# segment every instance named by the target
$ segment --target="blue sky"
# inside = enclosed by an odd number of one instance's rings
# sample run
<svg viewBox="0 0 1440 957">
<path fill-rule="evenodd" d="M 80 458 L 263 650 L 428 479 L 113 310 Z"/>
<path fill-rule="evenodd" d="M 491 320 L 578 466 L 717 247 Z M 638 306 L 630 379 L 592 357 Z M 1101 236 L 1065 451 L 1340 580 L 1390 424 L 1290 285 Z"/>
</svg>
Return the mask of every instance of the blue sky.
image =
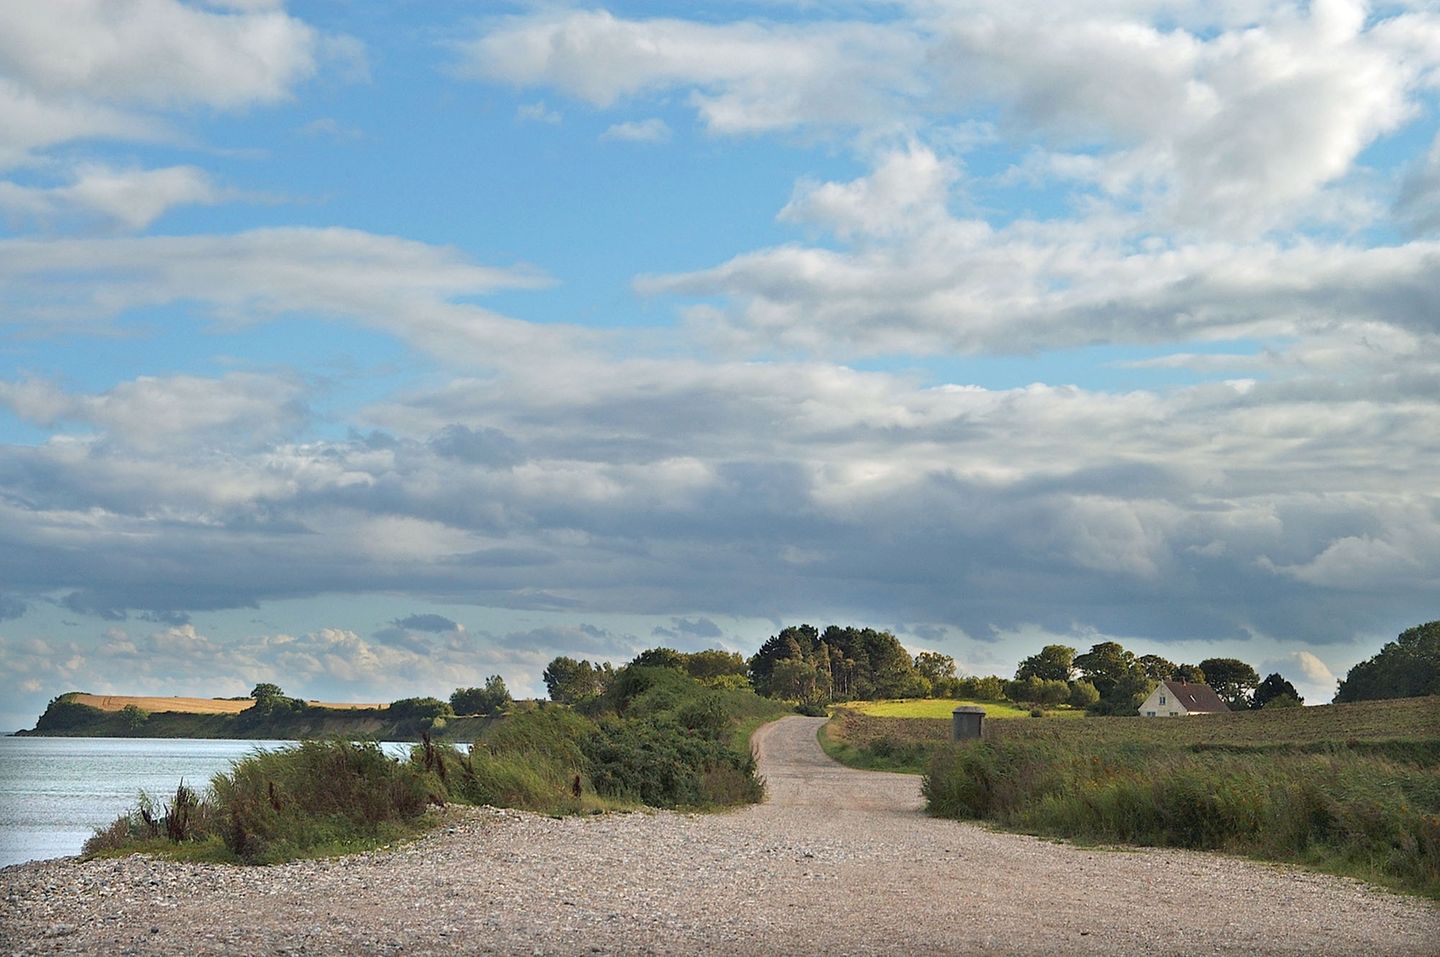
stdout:
<svg viewBox="0 0 1440 957">
<path fill-rule="evenodd" d="M 1180 661 L 1231 654 L 1291 678 L 1313 702 L 1400 629 L 1435 617 L 1440 580 L 1438 349 L 1440 8 L 1433 4 L 1134 1 L 1066 5 L 976 0 L 621 5 L 37 0 L 0 9 L 0 728 L 23 726 L 62 690 L 236 695 L 265 680 L 310 697 L 380 700 L 474 684 L 494 672 L 525 693 L 556 653 L 622 660 L 655 643 L 748 651 L 785 622 L 854 622 L 892 629 L 912 648 L 947 651 L 968 671 L 1006 673 L 1043 643 L 1115 640 Z"/>
</svg>

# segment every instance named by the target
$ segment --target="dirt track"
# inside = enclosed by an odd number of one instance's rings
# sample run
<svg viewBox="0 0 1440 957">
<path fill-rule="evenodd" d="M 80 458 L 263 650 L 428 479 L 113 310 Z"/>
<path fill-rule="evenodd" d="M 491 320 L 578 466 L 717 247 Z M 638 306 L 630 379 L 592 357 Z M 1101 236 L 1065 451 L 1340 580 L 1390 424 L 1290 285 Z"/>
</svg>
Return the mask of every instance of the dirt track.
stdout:
<svg viewBox="0 0 1440 957">
<path fill-rule="evenodd" d="M 988 954 L 1338 954 L 1437 954 L 1440 907 L 1324 876 L 1204 854 L 1158 850 L 1102 851 L 1063 846 L 923 816 L 916 777 L 851 771 L 829 762 L 813 739 L 821 720 L 796 717 L 766 727 L 756 736 L 772 799 L 767 804 L 721 815 L 635 814 L 559 820 L 492 809 L 467 811 L 450 827 L 396 850 L 269 868 L 214 867 L 146 861 L 50 862 L 0 870 L 0 940 L 6 953 L 311 953 Z"/>
</svg>

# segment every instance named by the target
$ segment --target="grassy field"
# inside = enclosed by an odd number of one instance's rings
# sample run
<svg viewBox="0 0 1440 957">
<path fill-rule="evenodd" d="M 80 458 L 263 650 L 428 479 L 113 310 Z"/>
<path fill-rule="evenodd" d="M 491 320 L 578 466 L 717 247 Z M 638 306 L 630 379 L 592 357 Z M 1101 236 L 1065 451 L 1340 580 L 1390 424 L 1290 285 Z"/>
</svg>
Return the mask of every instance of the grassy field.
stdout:
<svg viewBox="0 0 1440 957">
<path fill-rule="evenodd" d="M 254 699 L 225 699 L 170 696 L 171 697 L 75 694 L 70 697 L 74 702 L 92 707 L 105 712 L 118 712 L 131 705 L 151 713 L 211 714 L 237 714 L 254 706 Z M 375 703 L 346 703 L 307 701 L 308 706 L 332 710 L 383 709 L 388 705 Z"/>
<path fill-rule="evenodd" d="M 928 698 L 853 702 L 846 706 L 867 715 L 878 717 L 942 719 L 949 721 L 954 708 L 961 706 L 982 707 L 988 719 L 1030 718 L 1030 709 L 1020 707 L 1008 702 L 997 702 Z M 1082 717 L 1084 712 L 1066 706 L 1046 712 L 1048 717 Z"/>
<path fill-rule="evenodd" d="M 1220 850 L 1270 860 L 1293 862 L 1440 899 L 1440 701 L 1433 697 L 1171 719 L 1097 718 L 1080 721 L 998 721 L 986 724 L 984 740 L 978 743 L 946 744 L 943 722 L 862 717 L 838 728 L 858 752 L 915 750 L 928 764 L 924 787 L 932 814 L 981 819 L 1024 832 L 1088 841 Z"/>
</svg>

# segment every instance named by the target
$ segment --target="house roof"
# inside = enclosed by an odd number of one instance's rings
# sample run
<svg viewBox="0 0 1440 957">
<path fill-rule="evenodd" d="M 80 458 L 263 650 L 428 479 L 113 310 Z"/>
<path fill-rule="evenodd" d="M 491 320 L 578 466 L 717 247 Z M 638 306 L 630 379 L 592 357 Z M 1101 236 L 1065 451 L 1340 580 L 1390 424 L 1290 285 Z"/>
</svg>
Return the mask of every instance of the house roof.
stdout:
<svg viewBox="0 0 1440 957">
<path fill-rule="evenodd" d="M 1230 710 L 1228 706 L 1211 687 L 1206 684 L 1168 680 L 1161 682 L 1188 712 L 1213 713 L 1224 713 Z"/>
</svg>

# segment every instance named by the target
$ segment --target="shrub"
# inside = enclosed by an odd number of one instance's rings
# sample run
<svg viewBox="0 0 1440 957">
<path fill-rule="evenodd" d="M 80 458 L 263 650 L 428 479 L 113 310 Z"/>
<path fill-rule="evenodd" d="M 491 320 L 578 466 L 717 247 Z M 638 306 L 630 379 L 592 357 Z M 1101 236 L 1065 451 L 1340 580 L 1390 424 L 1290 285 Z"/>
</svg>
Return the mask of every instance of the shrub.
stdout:
<svg viewBox="0 0 1440 957">
<path fill-rule="evenodd" d="M 221 834 L 227 847 L 239 858 L 250 863 L 269 863 L 393 836 L 418 822 L 428 803 L 443 803 L 446 793 L 437 777 L 411 764 L 387 757 L 375 742 L 305 741 L 296 747 L 272 752 L 258 752 L 236 763 L 229 772 L 219 774 L 211 781 Z"/>
<path fill-rule="evenodd" d="M 1073 707 L 1079 709 L 1087 709 L 1098 704 L 1100 697 L 1099 692 L 1092 683 L 1084 680 L 1076 680 L 1071 687 L 1067 702 Z"/>
<path fill-rule="evenodd" d="M 209 840 L 217 834 L 217 818 L 214 804 L 186 785 L 182 779 L 170 803 L 162 807 L 144 791 L 139 794 L 136 807 L 116 818 L 111 824 L 97 829 L 82 847 L 82 854 L 86 856 L 134 849 L 138 846 L 153 845 L 163 839 L 174 845 Z"/>
<path fill-rule="evenodd" d="M 747 801 L 759 800 L 760 788 L 752 755 L 733 752 L 721 741 L 696 735 L 668 715 L 626 720 L 602 719 L 595 734 L 581 742 L 596 791 L 610 796 L 633 799 L 652 806 L 666 807 L 732 803 L 738 793 Z M 718 790 L 713 789 L 717 782 L 724 784 Z"/>
</svg>

